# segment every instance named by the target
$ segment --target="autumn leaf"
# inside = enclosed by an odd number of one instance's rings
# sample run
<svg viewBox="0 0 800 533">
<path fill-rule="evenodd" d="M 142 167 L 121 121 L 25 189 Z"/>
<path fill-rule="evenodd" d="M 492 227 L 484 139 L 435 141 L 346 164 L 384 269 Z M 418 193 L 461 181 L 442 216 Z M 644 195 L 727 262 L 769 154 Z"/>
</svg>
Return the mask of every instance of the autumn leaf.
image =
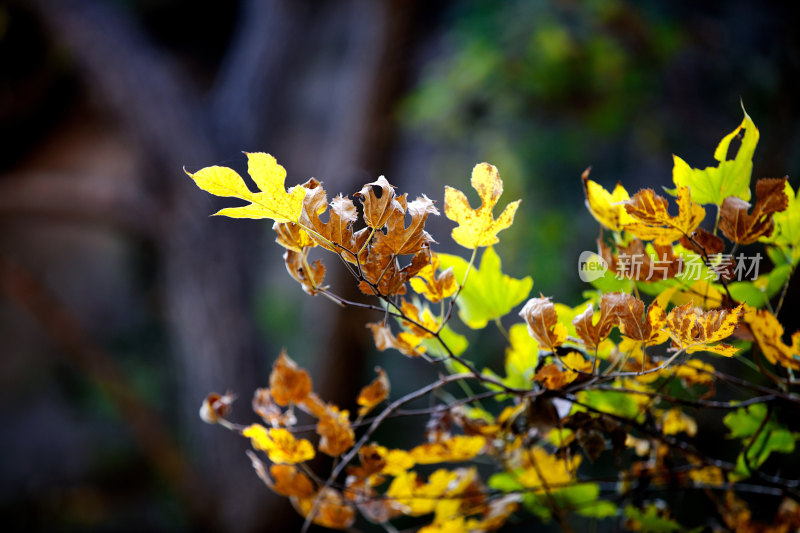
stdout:
<svg viewBox="0 0 800 533">
<path fill-rule="evenodd" d="M 422 338 L 411 333 L 407 332 L 401 332 L 396 336 L 393 335 L 390 328 L 381 322 L 369 323 L 365 326 L 370 329 L 373 334 L 374 341 L 377 349 L 381 351 L 391 348 L 396 349 L 405 355 L 411 357 L 417 357 L 425 353 L 426 349 L 422 344 Z"/>
<path fill-rule="evenodd" d="M 320 259 L 309 264 L 304 253 L 287 249 L 283 255 L 285 264 L 288 272 L 301 286 L 304 292 L 312 296 L 317 294 L 320 290 L 325 288 L 322 284 L 325 274 L 325 268 Z"/>
<path fill-rule="evenodd" d="M 306 190 L 300 222 L 314 231 L 309 234 L 310 239 L 324 248 L 341 255 L 344 259 L 352 263 L 357 263 L 355 254 L 359 252 L 369 236 L 368 229 L 362 229 L 357 232 L 353 232 L 353 224 L 358 218 L 357 210 L 351 199 L 338 195 L 330 203 L 330 209 L 327 222 L 323 222 L 320 217 L 328 208 L 326 193 L 320 182 L 312 178 L 302 185 Z M 351 253 L 343 252 L 344 248 Z"/>
<path fill-rule="evenodd" d="M 273 229 L 277 235 L 276 242 L 288 250 L 298 253 L 303 253 L 305 248 L 316 246 L 316 243 L 300 225 L 290 222 L 274 222 Z"/>
<path fill-rule="evenodd" d="M 395 211 L 403 211 L 403 209 L 396 199 L 396 195 L 394 191 L 394 187 L 386 180 L 384 176 L 380 176 L 377 181 L 366 184 L 359 192 L 353 195 L 362 200 L 363 208 L 363 217 L 365 222 L 369 228 L 376 229 L 382 228 Z M 375 190 L 380 191 L 380 197 L 376 195 Z"/>
<path fill-rule="evenodd" d="M 349 528 L 354 523 L 356 516 L 356 510 L 350 503 L 346 502 L 339 491 L 329 487 L 324 487 L 317 495 L 307 498 L 291 498 L 291 502 L 300 515 L 306 518 L 313 512 L 312 523 L 328 528 L 342 530 Z"/>
<path fill-rule="evenodd" d="M 599 184 L 588 179 L 590 168 L 581 175 L 586 201 L 586 206 L 595 219 L 605 227 L 614 231 L 621 231 L 625 225 L 634 222 L 633 218 L 628 214 L 623 203 L 631 198 L 619 181 L 611 193 Z"/>
<path fill-rule="evenodd" d="M 371 383 L 362 389 L 359 394 L 357 400 L 357 404 L 361 406 L 358 412 L 359 417 L 362 417 L 387 398 L 390 390 L 390 384 L 387 376 L 384 370 L 376 366 L 376 370 L 378 377 Z"/>
<path fill-rule="evenodd" d="M 199 412 L 200 418 L 205 422 L 209 424 L 216 424 L 226 419 L 231 409 L 232 404 L 236 397 L 230 392 L 223 395 L 216 393 L 211 393 L 204 399 Z"/>
<path fill-rule="evenodd" d="M 478 193 L 481 200 L 481 206 L 476 209 L 472 209 L 465 194 L 459 190 L 448 186 L 445 190 L 445 216 L 459 224 L 452 232 L 452 239 L 460 245 L 470 249 L 486 246 L 490 246 L 498 242 L 497 233 L 511 226 L 520 200 L 513 202 L 507 206 L 498 219 L 493 218 L 493 210 L 503 192 L 503 184 L 496 167 L 486 163 L 482 163 L 475 166 L 472 173 L 471 185 Z"/>
<path fill-rule="evenodd" d="M 312 387 L 310 377 L 307 372 L 303 369 L 298 368 L 297 364 L 288 356 L 284 349 L 275 362 L 269 380 L 271 393 L 275 403 L 282 406 L 286 406 L 292 403 L 300 403 L 311 393 Z"/>
<path fill-rule="evenodd" d="M 649 345 L 655 345 L 663 343 L 669 338 L 669 334 L 663 330 L 666 323 L 666 314 L 662 307 L 655 301 L 649 306 L 645 315 L 644 308 L 644 303 L 631 295 L 622 293 L 603 294 L 603 299 L 614 315 L 618 317 L 621 332 L 628 338 Z"/>
<path fill-rule="evenodd" d="M 687 187 L 691 188 L 693 199 L 700 204 L 710 204 L 721 205 L 726 197 L 733 196 L 740 198 L 746 201 L 750 200 L 750 182 L 752 170 L 752 159 L 759 137 L 759 132 L 749 116 L 744 111 L 744 119 L 738 127 L 722 139 L 714 153 L 714 157 L 720 164 L 716 167 L 709 167 L 702 170 L 690 167 L 686 162 L 677 156 L 674 156 L 673 181 L 678 188 Z M 738 136 L 743 128 L 745 132 L 735 157 L 732 161 L 727 159 L 730 145 L 733 138 Z"/>
<path fill-rule="evenodd" d="M 520 454 L 520 467 L 522 471 L 517 475 L 517 479 L 525 488 L 542 490 L 545 485 L 552 487 L 566 486 L 574 480 L 574 475 L 581 461 L 581 456 L 574 456 L 568 459 L 564 459 L 548 453 L 542 448 L 537 445 Z"/>
<path fill-rule="evenodd" d="M 704 219 L 705 215 L 705 209 L 697 203 L 692 202 L 689 187 L 679 187 L 677 200 L 679 211 L 677 216 L 671 216 L 668 211 L 668 203 L 666 199 L 658 195 L 651 189 L 644 189 L 639 192 L 625 204 L 625 210 L 637 221 L 625 226 L 625 230 L 644 240 L 653 240 L 655 244 L 668 245 L 686 235 L 691 235 Z"/>
<path fill-rule="evenodd" d="M 769 237 L 772 233 L 774 228 L 773 213 L 785 211 L 788 206 L 788 198 L 785 192 L 786 177 L 779 179 L 760 179 L 756 184 L 756 192 L 757 200 L 752 212 L 748 213 L 749 203 L 735 196 L 726 197 L 721 206 L 720 213 L 719 228 L 725 236 L 734 242 L 741 244 L 750 244 L 755 242 L 761 237 Z"/>
<path fill-rule="evenodd" d="M 786 345 L 783 340 L 784 328 L 774 314 L 766 310 L 759 310 L 750 306 L 745 306 L 744 320 L 755 338 L 763 355 L 770 363 L 780 365 L 795 370 L 800 370 L 800 331 L 795 332 L 791 337 L 792 345 Z"/>
<path fill-rule="evenodd" d="M 529 333 L 540 345 L 552 352 L 559 346 L 565 342 L 567 335 L 567 327 L 558 322 L 558 317 L 553 304 L 548 297 L 531 298 L 522 309 L 519 314 L 526 321 Z"/>
<path fill-rule="evenodd" d="M 266 452 L 268 457 L 273 463 L 284 464 L 294 464 L 312 459 L 315 455 L 313 444 L 305 439 L 296 439 L 291 432 L 282 428 L 274 428 L 268 429 L 258 424 L 254 424 L 247 427 L 242 431 L 242 435 L 251 439 L 252 446 L 256 449 Z"/>
<path fill-rule="evenodd" d="M 389 256 L 415 254 L 435 242 L 429 233 L 424 230 L 425 223 L 429 215 L 439 215 L 438 211 L 431 200 L 424 195 L 409 203 L 406 202 L 406 194 L 396 198 L 399 209 L 393 209 L 386 221 L 386 232 L 377 232 L 373 246 L 376 252 L 385 256 Z M 405 228 L 405 219 L 407 213 L 411 219 L 409 226 Z"/>
<path fill-rule="evenodd" d="M 294 425 L 297 422 L 292 410 L 282 411 L 280 407 L 274 402 L 271 392 L 268 388 L 260 388 L 255 391 L 252 403 L 252 409 L 257 414 L 268 424 L 273 427 L 285 427 Z"/>
<path fill-rule="evenodd" d="M 739 349 L 724 343 L 714 344 L 730 336 L 733 332 L 742 314 L 742 304 L 732 310 L 720 309 L 703 312 L 689 303 L 672 309 L 667 317 L 666 325 L 670 336 L 677 345 L 688 353 L 706 351 L 727 357 L 732 357 Z"/>
<path fill-rule="evenodd" d="M 327 412 L 321 417 L 317 425 L 316 430 L 321 437 L 318 448 L 322 452 L 333 457 L 337 457 L 349 449 L 354 443 L 354 433 L 349 420 L 349 412 L 346 410 L 340 410 L 334 406 L 328 406 Z"/>
<path fill-rule="evenodd" d="M 385 296 L 402 295 L 406 293 L 405 283 L 418 274 L 429 263 L 429 256 L 425 250 L 421 250 L 412 257 L 410 264 L 400 267 L 396 255 L 385 255 L 374 249 L 370 249 L 366 259 L 361 262 L 361 269 L 365 279 L 359 283 L 359 288 L 364 294 L 373 295 L 377 292 Z"/>
<path fill-rule="evenodd" d="M 776 229 L 770 237 L 762 237 L 760 240 L 782 249 L 787 257 L 791 258 L 792 264 L 796 264 L 800 258 L 800 198 L 798 198 L 791 186 L 786 182 L 784 192 L 787 197 L 787 209 L 781 212 L 776 212 L 773 216 Z"/>
<path fill-rule="evenodd" d="M 436 273 L 440 268 L 440 260 L 437 254 L 431 252 L 431 262 L 419 271 L 414 278 L 409 281 L 412 288 L 415 292 L 424 296 L 433 303 L 437 303 L 446 298 L 453 295 L 457 289 L 457 284 L 452 266 L 441 271 L 437 277 Z"/>
<path fill-rule="evenodd" d="M 286 171 L 270 154 L 260 153 L 246 153 L 248 160 L 248 172 L 258 188 L 260 192 L 254 193 L 250 191 L 238 173 L 228 167 L 214 166 L 204 168 L 194 173 L 186 172 L 202 190 L 217 196 L 241 198 L 251 203 L 242 207 L 224 208 L 214 215 L 236 218 L 251 218 L 255 219 L 268 218 L 280 222 L 298 222 L 301 214 L 305 192 L 303 187 L 294 187 L 287 193 L 284 186 Z"/>
<path fill-rule="evenodd" d="M 697 431 L 697 422 L 678 408 L 672 408 L 665 413 L 662 418 L 662 433 L 665 435 L 671 435 L 683 432 L 692 437 L 696 435 Z"/>
<path fill-rule="evenodd" d="M 473 266 L 457 301 L 459 316 L 464 324 L 473 329 L 481 329 L 491 320 L 503 317 L 528 296 L 533 285 L 532 278 L 515 279 L 501 272 L 501 260 L 492 247 L 488 247 L 483 253 L 479 267 Z M 460 257 L 447 254 L 439 254 L 442 267 L 452 268 L 457 281 L 461 282 L 467 272 L 468 262 Z"/>
<path fill-rule="evenodd" d="M 600 312 L 595 314 L 593 304 L 589 303 L 584 312 L 576 316 L 572 322 L 575 328 L 577 334 L 584 342 L 587 349 L 591 351 L 598 347 L 602 341 L 608 337 L 612 328 L 617 323 L 617 316 L 615 312 L 615 305 L 610 294 L 604 294 L 601 299 L 600 308 Z"/>
<path fill-rule="evenodd" d="M 300 498 L 308 498 L 314 495 L 315 490 L 312 481 L 302 472 L 295 466 L 282 464 L 273 464 L 270 468 L 270 473 L 274 483 L 273 490 L 277 493 L 286 496 L 292 496 Z"/>
<path fill-rule="evenodd" d="M 481 452 L 485 445 L 486 441 L 483 436 L 476 435 L 472 436 L 461 435 L 457 435 L 448 439 L 444 439 L 436 442 L 425 443 L 414 448 L 409 451 L 411 456 L 417 464 L 432 464 L 444 462 L 459 462 L 468 460 L 473 458 Z"/>
</svg>

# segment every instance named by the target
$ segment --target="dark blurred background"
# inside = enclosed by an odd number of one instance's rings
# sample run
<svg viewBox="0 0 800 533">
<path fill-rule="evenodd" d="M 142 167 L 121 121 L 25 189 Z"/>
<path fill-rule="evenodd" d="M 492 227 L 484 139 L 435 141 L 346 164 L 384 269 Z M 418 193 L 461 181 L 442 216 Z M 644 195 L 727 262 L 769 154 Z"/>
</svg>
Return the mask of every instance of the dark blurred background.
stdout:
<svg viewBox="0 0 800 533">
<path fill-rule="evenodd" d="M 375 354 L 364 323 L 373 317 L 305 294 L 286 274 L 268 223 L 207 217 L 225 203 L 198 190 L 182 171 L 220 163 L 244 171 L 243 151 L 269 151 L 289 170 L 289 186 L 316 176 L 330 193 L 352 193 L 381 174 L 412 197 L 424 193 L 441 203 L 444 183 L 467 190 L 473 164 L 488 160 L 499 168 L 507 189 L 503 201 L 524 198 L 514 226 L 503 234 L 498 250 L 510 275 L 534 277 L 534 290 L 575 306 L 583 289 L 572 267 L 580 250 L 593 249 L 597 226 L 584 209 L 579 174 L 592 164 L 592 177 L 609 188 L 619 179 L 628 187 L 669 185 L 673 152 L 697 167 L 710 166 L 717 141 L 741 122 L 740 98 L 762 133 L 753 177 L 789 175 L 794 187 L 800 164 L 800 50 L 797 3 L 759 0 L 694 1 L 262 0 L 215 2 L 176 0 L 7 0 L 0 2 L 0 511 L 4 530 L 180 530 L 271 531 L 296 530 L 299 520 L 283 499 L 273 497 L 251 471 L 243 439 L 201 422 L 196 412 L 208 391 L 238 391 L 234 420 L 250 423 L 249 399 L 253 389 L 266 384 L 269 368 L 281 347 L 311 371 L 321 396 L 348 408 L 377 363 L 390 369 L 396 395 L 413 388 L 430 368 L 394 353 Z M 456 323 L 482 350 L 481 365 L 502 362 L 501 337 L 491 332 L 481 340 Z M 352 283 L 330 263 L 328 282 L 340 293 L 353 296 Z M 453 251 L 446 219 L 429 223 L 444 251 Z"/>
</svg>

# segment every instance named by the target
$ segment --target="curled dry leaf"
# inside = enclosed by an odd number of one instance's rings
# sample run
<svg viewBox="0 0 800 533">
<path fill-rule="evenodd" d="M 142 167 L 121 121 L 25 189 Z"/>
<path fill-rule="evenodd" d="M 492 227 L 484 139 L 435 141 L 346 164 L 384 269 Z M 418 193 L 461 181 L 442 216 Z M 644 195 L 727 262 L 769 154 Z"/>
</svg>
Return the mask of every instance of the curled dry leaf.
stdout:
<svg viewBox="0 0 800 533">
<path fill-rule="evenodd" d="M 354 523 L 356 516 L 356 510 L 351 504 L 345 501 L 340 492 L 327 486 L 311 498 L 291 498 L 291 502 L 300 515 L 306 518 L 313 512 L 312 523 L 332 529 L 347 529 Z"/>
<path fill-rule="evenodd" d="M 303 253 L 305 248 L 316 246 L 315 242 L 301 226 L 292 222 L 275 222 L 272 229 L 277 233 L 276 242 L 288 250 L 298 253 Z"/>
<path fill-rule="evenodd" d="M 608 191 L 599 184 L 588 179 L 590 168 L 586 168 L 581 177 L 586 200 L 585 201 L 587 208 L 596 220 L 605 227 L 614 231 L 622 231 L 625 225 L 635 221 L 628 213 L 622 203 L 630 199 L 629 194 L 622 185 L 618 182 L 612 192 Z"/>
<path fill-rule="evenodd" d="M 426 349 L 421 344 L 423 339 L 409 332 L 401 332 L 395 337 L 392 333 L 390 328 L 381 322 L 369 323 L 365 326 L 372 331 L 376 347 L 379 351 L 383 351 L 389 348 L 393 348 L 410 357 L 417 357 L 425 353 Z"/>
<path fill-rule="evenodd" d="M 492 212 L 503 191 L 503 184 L 496 167 L 487 163 L 482 163 L 475 166 L 472 173 L 471 184 L 481 199 L 481 206 L 476 209 L 472 209 L 467 198 L 463 192 L 449 186 L 445 188 L 445 216 L 459 224 L 452 232 L 452 239 L 460 245 L 470 249 L 486 246 L 490 246 L 498 242 L 497 233 L 511 226 L 516 211 L 520 204 L 520 200 L 511 203 L 507 206 L 499 217 L 495 220 Z"/>
<path fill-rule="evenodd" d="M 307 372 L 303 369 L 298 368 L 297 364 L 288 356 L 284 349 L 281 353 L 273 366 L 269 380 L 271 393 L 272 397 L 277 405 L 286 406 L 292 403 L 300 403 L 311 393 L 312 387 L 311 379 Z"/>
<path fill-rule="evenodd" d="M 405 212 L 402 206 L 398 203 L 393 186 L 386 180 L 384 176 L 380 176 L 377 181 L 366 184 L 357 194 L 353 195 L 361 199 L 363 206 L 363 217 L 365 222 L 369 228 L 376 229 L 382 228 L 395 211 Z M 376 195 L 375 190 L 380 191 L 380 196 Z"/>
<path fill-rule="evenodd" d="M 437 303 L 444 299 L 453 295 L 457 289 L 457 285 L 452 266 L 446 269 L 437 276 L 436 273 L 440 265 L 440 260 L 437 254 L 431 252 L 431 260 L 429 264 L 424 267 L 412 278 L 409 281 L 413 290 L 419 294 L 424 295 L 431 303 Z"/>
<path fill-rule="evenodd" d="M 307 475 L 300 471 L 297 467 L 291 465 L 275 464 L 270 467 L 270 473 L 274 483 L 273 490 L 277 493 L 286 496 L 302 498 L 308 498 L 314 495 L 315 490 L 314 485 Z"/>
<path fill-rule="evenodd" d="M 372 382 L 361 390 L 357 399 L 357 403 L 360 407 L 358 412 L 358 416 L 362 417 L 387 398 L 390 391 L 390 384 L 387 376 L 384 370 L 380 367 L 376 367 L 376 371 L 379 375 Z"/>
<path fill-rule="evenodd" d="M 268 424 L 273 427 L 289 427 L 296 424 L 296 417 L 291 409 L 284 411 L 275 403 L 268 388 L 260 388 L 255 391 L 252 403 L 252 409 L 257 414 Z"/>
<path fill-rule="evenodd" d="M 779 179 L 760 179 L 756 185 L 757 200 L 752 212 L 748 214 L 749 203 L 735 196 L 729 196 L 723 201 L 720 212 L 719 228 L 731 241 L 741 244 L 750 244 L 755 242 L 761 237 L 768 237 L 772 234 L 774 227 L 773 213 L 784 211 L 788 206 L 788 197 L 784 191 L 787 178 Z"/>
<path fill-rule="evenodd" d="M 565 342 L 567 335 L 567 329 L 563 324 L 559 323 L 555 308 L 549 297 L 531 298 L 522 309 L 519 314 L 526 321 L 529 334 L 543 347 L 554 352 L 556 348 Z"/>
<path fill-rule="evenodd" d="M 305 292 L 310 295 L 315 295 L 323 288 L 322 284 L 325 274 L 325 268 L 321 261 L 317 260 L 310 264 L 307 261 L 304 252 L 299 253 L 287 248 L 283 255 L 287 270 L 292 277 L 300 284 Z"/>
<path fill-rule="evenodd" d="M 421 250 L 412 257 L 411 263 L 403 267 L 399 266 L 397 256 L 381 254 L 374 249 L 370 249 L 367 257 L 361 264 L 361 269 L 366 281 L 362 281 L 359 285 L 359 289 L 366 295 L 376 295 L 376 289 L 379 294 L 387 296 L 402 295 L 406 293 L 405 283 L 422 270 L 429 262 L 429 257 L 425 250 Z"/>
<path fill-rule="evenodd" d="M 226 419 L 231 409 L 232 404 L 236 397 L 233 393 L 228 392 L 223 395 L 216 393 L 211 393 L 204 399 L 199 412 L 200 417 L 205 423 L 214 424 L 218 423 L 222 420 Z"/>
<path fill-rule="evenodd" d="M 329 405 L 324 415 L 320 418 L 316 428 L 317 433 L 321 436 L 318 448 L 322 452 L 333 457 L 337 457 L 345 452 L 354 444 L 355 436 L 349 420 L 349 412 L 346 410 L 340 410 L 335 406 Z"/>
<path fill-rule="evenodd" d="M 697 228 L 691 236 L 691 240 L 685 236 L 680 237 L 680 243 L 685 248 L 703 256 L 712 256 L 721 253 L 725 249 L 725 245 L 722 239 L 701 228 Z"/>
<path fill-rule="evenodd" d="M 341 255 L 344 259 L 352 263 L 356 263 L 355 255 L 361 249 L 369 235 L 369 230 L 363 229 L 357 232 L 353 232 L 353 225 L 358 217 L 356 208 L 351 199 L 339 195 L 331 201 L 328 222 L 324 222 L 319 218 L 327 209 L 327 197 L 325 191 L 320 182 L 312 178 L 302 186 L 307 190 L 300 222 L 313 230 L 308 237 L 324 248 Z"/>
<path fill-rule="evenodd" d="M 386 232 L 377 232 L 373 247 L 377 253 L 386 256 L 415 254 L 435 241 L 424 228 L 428 215 L 439 215 L 438 211 L 431 200 L 424 195 L 407 204 L 405 194 L 395 199 L 400 209 L 392 209 L 386 223 Z M 409 227 L 405 227 L 406 212 L 410 215 L 411 219 Z"/>
<path fill-rule="evenodd" d="M 631 295 L 623 293 L 608 293 L 603 296 L 603 300 L 617 318 L 619 322 L 621 332 L 628 338 L 649 345 L 656 345 L 665 342 L 670 336 L 663 329 L 666 323 L 666 314 L 662 307 L 655 301 L 650 305 L 645 315 L 643 302 Z"/>
<path fill-rule="evenodd" d="M 250 191 L 238 173 L 227 167 L 213 166 L 204 168 L 194 173 L 186 172 L 202 190 L 217 196 L 234 197 L 249 201 L 247 206 L 222 209 L 216 215 L 235 218 L 272 219 L 278 222 L 299 222 L 306 190 L 299 186 L 286 191 L 284 186 L 286 171 L 271 155 L 264 153 L 247 153 L 249 174 L 261 192 L 254 193 Z"/>
<path fill-rule="evenodd" d="M 705 218 L 705 209 L 691 200 L 689 187 L 679 187 L 677 201 L 679 212 L 677 216 L 671 216 L 668 211 L 668 204 L 666 199 L 658 195 L 651 189 L 644 189 L 640 191 L 625 203 L 625 210 L 637 221 L 626 226 L 625 230 L 644 240 L 653 240 L 656 244 L 669 245 L 684 235 L 691 235 Z"/>
</svg>

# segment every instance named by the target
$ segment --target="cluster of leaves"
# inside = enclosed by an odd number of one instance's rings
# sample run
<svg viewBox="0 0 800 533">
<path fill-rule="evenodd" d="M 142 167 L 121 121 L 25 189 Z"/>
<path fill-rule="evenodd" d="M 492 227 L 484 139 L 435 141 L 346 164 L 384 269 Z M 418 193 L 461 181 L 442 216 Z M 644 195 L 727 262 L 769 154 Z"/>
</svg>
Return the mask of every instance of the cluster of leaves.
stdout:
<svg viewBox="0 0 800 533">
<path fill-rule="evenodd" d="M 800 486 L 795 465 L 784 465 L 789 477 L 769 463 L 773 454 L 792 454 L 800 434 L 791 431 L 791 414 L 799 406 L 800 331 L 786 344 L 778 317 L 791 274 L 800 260 L 800 206 L 786 178 L 758 180 L 752 210 L 750 182 L 758 131 L 746 113 L 742 124 L 722 139 L 715 153 L 718 166 L 697 170 L 676 156 L 673 177 L 677 215 L 670 214 L 668 199 L 647 188 L 631 196 L 620 183 L 610 192 L 583 174 L 587 207 L 603 228 L 595 258 L 612 268 L 593 281 L 583 303 L 574 307 L 531 295 L 532 279 L 506 276 L 494 248 L 500 231 L 511 226 L 520 201 L 513 202 L 494 218 L 503 187 L 497 168 L 484 162 L 474 167 L 471 183 L 482 203 L 474 209 L 460 189 L 445 188 L 444 214 L 456 223 L 451 238 L 472 253 L 469 258 L 435 253 L 424 223 L 439 211 L 425 195 L 410 202 L 382 177 L 354 193 L 361 206 L 341 194 L 328 203 L 322 184 L 313 179 L 286 190 L 284 169 L 269 154 L 247 153 L 250 175 L 260 191 L 253 194 L 234 170 L 212 166 L 188 175 L 205 191 L 251 202 L 218 212 L 229 217 L 272 219 L 289 273 L 309 295 L 323 295 L 341 305 L 372 309 L 383 318 L 367 325 L 379 350 L 391 349 L 441 367 L 440 378 L 372 412 L 390 397 L 389 377 L 383 372 L 358 395 L 356 415 L 315 395 L 309 374 L 283 353 L 274 364 L 267 388 L 256 391 L 252 407 L 265 424 L 237 425 L 228 419 L 232 395 L 210 394 L 201 407 L 201 417 L 249 437 L 257 453 L 249 453 L 257 473 L 274 492 L 288 497 L 306 522 L 350 530 L 359 519 L 379 524 L 392 532 L 401 516 L 422 517 L 420 532 L 490 531 L 529 513 L 544 521 L 555 520 L 567 531 L 575 520 L 616 520 L 631 530 L 676 531 L 683 529 L 659 494 L 695 489 L 714 505 L 700 526 L 741 531 L 791 531 L 800 526 Z M 493 322 L 508 338 L 503 374 L 479 368 L 465 355 L 469 341 L 449 326 L 455 310 L 464 326 L 478 331 Z M 403 406 L 430 396 L 431 407 L 413 412 L 431 417 L 416 447 L 400 450 L 374 440 L 375 431 L 391 417 L 413 414 Z M 314 249 L 330 252 L 345 264 L 368 301 L 347 301 L 324 284 L 325 266 L 308 256 Z M 733 280 L 731 259 L 738 247 L 761 242 L 775 267 L 755 280 Z M 744 496 L 754 492 L 774 499 L 773 526 L 757 523 Z M 727 446 L 709 446 L 700 439 L 716 423 L 728 427 Z M 310 466 L 318 453 L 335 458 L 326 476 Z M 631 268 L 631 255 L 661 274 L 654 278 Z M 518 322 L 506 329 L 501 321 L 527 299 Z M 709 205 L 717 206 L 713 229 L 702 229 Z M 736 365 L 758 376 L 752 381 L 727 372 Z M 615 465 L 614 476 L 596 474 L 604 460 Z M 438 394 L 454 382 L 462 385 L 461 393 Z M 734 157 L 727 157 L 734 138 L 740 144 Z M 298 416 L 314 419 L 314 424 L 300 424 Z M 689 264 L 701 266 L 687 276 Z"/>
</svg>

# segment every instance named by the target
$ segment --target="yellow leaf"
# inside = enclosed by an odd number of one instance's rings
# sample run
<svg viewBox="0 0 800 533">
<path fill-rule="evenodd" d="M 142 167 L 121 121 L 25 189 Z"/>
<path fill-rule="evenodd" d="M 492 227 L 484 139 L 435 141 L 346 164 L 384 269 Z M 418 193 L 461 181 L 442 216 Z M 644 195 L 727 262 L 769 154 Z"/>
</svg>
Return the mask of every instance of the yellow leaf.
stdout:
<svg viewBox="0 0 800 533">
<path fill-rule="evenodd" d="M 549 487 L 562 487 L 571 483 L 574 479 L 574 474 L 581 461 L 581 456 L 574 456 L 568 459 L 564 459 L 548 453 L 542 448 L 537 446 L 523 451 L 520 456 L 522 472 L 518 476 L 517 480 L 526 487 L 532 489 L 543 489 L 545 484 Z"/>
<path fill-rule="evenodd" d="M 590 169 L 586 169 L 582 176 L 587 208 L 597 221 L 607 228 L 619 232 L 626 225 L 635 221 L 628 213 L 622 203 L 630 199 L 629 194 L 622 185 L 618 182 L 613 191 L 609 192 L 599 184 L 588 179 Z"/>
<path fill-rule="evenodd" d="M 637 221 L 625 226 L 625 230 L 644 240 L 653 240 L 656 245 L 669 245 L 683 236 L 689 236 L 702 222 L 705 217 L 705 209 L 691 200 L 689 187 L 679 187 L 677 201 L 679 209 L 678 215 L 674 217 L 668 213 L 668 204 L 666 199 L 658 195 L 651 189 L 644 189 L 640 191 L 625 204 L 626 211 Z"/>
<path fill-rule="evenodd" d="M 217 166 L 206 167 L 194 173 L 186 172 L 200 188 L 216 196 L 235 197 L 252 202 L 245 206 L 221 209 L 216 215 L 238 218 L 251 218 L 255 219 L 268 218 L 280 222 L 298 222 L 302 211 L 305 189 L 299 186 L 293 188 L 287 193 L 284 185 L 286 174 L 285 169 L 279 165 L 273 156 L 265 153 L 248 153 L 248 172 L 260 191 L 255 194 L 249 190 L 240 176 L 230 168 Z"/>
<path fill-rule="evenodd" d="M 363 417 L 377 405 L 386 399 L 390 390 L 390 386 L 388 378 L 384 370 L 379 367 L 375 367 L 378 375 L 372 383 L 361 390 L 357 399 L 357 404 L 362 407 L 358 411 L 359 416 Z"/>
<path fill-rule="evenodd" d="M 457 462 L 469 460 L 479 454 L 485 445 L 486 441 L 484 437 L 479 435 L 473 436 L 457 435 L 449 439 L 438 442 L 430 443 L 425 443 L 410 450 L 410 454 L 417 464 L 431 464 L 445 462 Z"/>
<path fill-rule="evenodd" d="M 667 435 L 676 434 L 680 432 L 684 432 L 691 437 L 695 436 L 697 432 L 697 423 L 693 418 L 687 415 L 677 408 L 674 408 L 667 411 L 662 418 L 662 434 Z"/>
<path fill-rule="evenodd" d="M 457 189 L 450 187 L 445 187 L 445 216 L 459 224 L 452 232 L 453 240 L 460 245 L 470 249 L 492 245 L 498 242 L 497 233 L 511 226 L 520 200 L 513 202 L 507 206 L 498 219 L 494 220 L 492 212 L 503 191 L 503 185 L 496 167 L 487 163 L 482 163 L 475 166 L 472 173 L 471 184 L 478 193 L 481 199 L 481 206 L 476 209 L 472 209 L 464 193 Z"/>
<path fill-rule="evenodd" d="M 742 304 L 731 310 L 713 310 L 704 312 L 690 303 L 672 309 L 667 317 L 666 323 L 669 334 L 673 341 L 688 353 L 703 351 L 715 353 L 729 358 L 739 350 L 729 344 L 713 344 L 730 336 L 739 322 L 739 318 L 742 313 Z"/>
<path fill-rule="evenodd" d="M 454 294 L 457 289 L 457 284 L 452 267 L 446 269 L 437 276 L 435 276 L 440 264 L 440 259 L 435 253 L 431 252 L 431 262 L 419 271 L 416 276 L 409 281 L 413 290 L 424 296 L 433 303 L 437 303 L 446 298 Z"/>
<path fill-rule="evenodd" d="M 791 338 L 792 344 L 788 345 L 782 341 L 784 328 L 775 316 L 767 310 L 760 310 L 746 305 L 744 319 L 756 340 L 765 358 L 772 364 L 778 364 L 794 370 L 800 370 L 800 331 L 794 333 Z"/>
<path fill-rule="evenodd" d="M 254 424 L 242 430 L 242 435 L 251 439 L 251 443 L 254 448 L 266 452 L 269 458 L 273 463 L 284 464 L 294 464 L 312 459 L 315 455 L 314 449 L 311 443 L 305 439 L 296 440 L 291 432 L 282 428 L 272 428 L 268 430 L 259 424 Z"/>
</svg>

